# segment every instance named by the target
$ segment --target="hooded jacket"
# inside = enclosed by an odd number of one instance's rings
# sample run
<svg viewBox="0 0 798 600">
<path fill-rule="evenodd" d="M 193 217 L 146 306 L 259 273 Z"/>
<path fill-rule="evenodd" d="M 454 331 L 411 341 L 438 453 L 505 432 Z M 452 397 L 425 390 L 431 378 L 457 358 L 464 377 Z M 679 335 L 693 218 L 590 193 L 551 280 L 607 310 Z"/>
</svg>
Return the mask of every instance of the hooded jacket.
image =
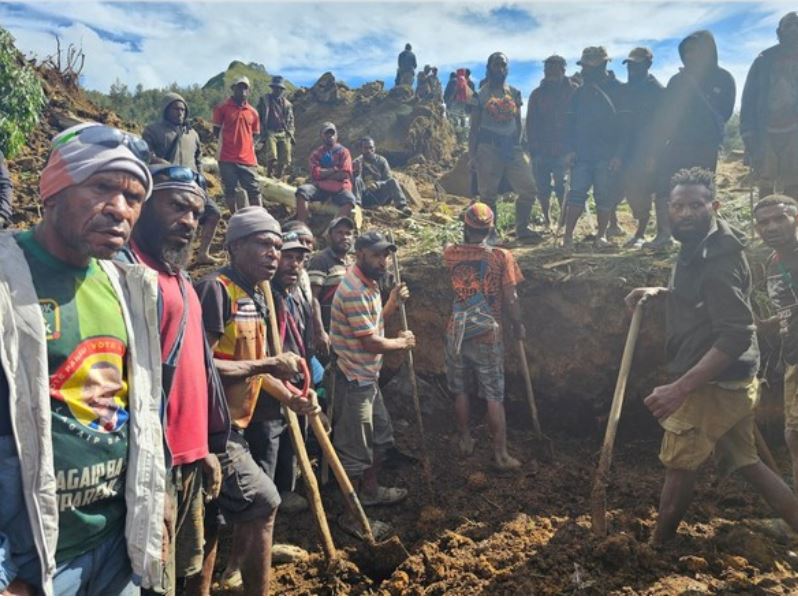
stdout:
<svg viewBox="0 0 798 600">
<path fill-rule="evenodd" d="M 554 82 L 543 79 L 538 87 L 531 92 L 528 104 L 526 122 L 527 145 L 531 156 L 561 157 L 565 152 L 566 118 L 569 104 L 578 84 L 568 77 L 564 77 L 561 82 Z"/>
<path fill-rule="evenodd" d="M 694 247 L 683 246 L 671 273 L 666 315 L 666 349 L 669 373 L 679 376 L 690 370 L 713 346 L 735 360 L 715 381 L 726 382 L 745 380 L 755 376 L 759 365 L 759 352 L 750 298 L 752 282 L 749 266 L 743 251 L 745 236 L 718 218 L 714 227 L 703 241 Z"/>
<path fill-rule="evenodd" d="M 164 95 L 160 120 L 147 126 L 142 135 L 143 139 L 147 142 L 152 153 L 170 163 L 187 167 L 198 173 L 201 172 L 201 144 L 197 132 L 187 125 L 190 113 L 188 104 L 182 96 L 173 92 Z M 182 101 L 186 107 L 186 114 L 183 125 L 175 125 L 166 119 L 166 111 L 170 105 L 177 101 Z"/>
<path fill-rule="evenodd" d="M 707 31 L 698 31 L 685 38 L 679 45 L 679 52 L 683 62 L 685 46 L 690 43 L 698 43 L 709 56 L 709 65 L 701 72 L 696 72 L 683 68 L 669 80 L 665 93 L 662 128 L 657 136 L 664 141 L 675 144 L 719 146 L 723 140 L 726 123 L 732 115 L 735 103 L 736 89 L 734 80 L 731 74 L 718 66 L 717 49 L 713 35 Z"/>
<path fill-rule="evenodd" d="M 763 159 L 765 137 L 767 132 L 769 112 L 769 96 L 771 89 L 771 75 L 774 68 L 779 68 L 778 62 L 790 59 L 785 57 L 785 48 L 779 44 L 765 50 L 755 59 L 748 73 L 743 91 L 740 115 L 740 133 L 745 145 L 746 152 L 755 168 L 759 165 Z"/>
<path fill-rule="evenodd" d="M 626 108 L 621 84 L 611 71 L 607 71 L 603 78 L 596 82 L 585 82 L 573 92 L 567 113 L 566 153 L 575 152 L 577 161 L 609 160 L 616 157 L 625 157 L 628 140 L 628 112 Z"/>
</svg>

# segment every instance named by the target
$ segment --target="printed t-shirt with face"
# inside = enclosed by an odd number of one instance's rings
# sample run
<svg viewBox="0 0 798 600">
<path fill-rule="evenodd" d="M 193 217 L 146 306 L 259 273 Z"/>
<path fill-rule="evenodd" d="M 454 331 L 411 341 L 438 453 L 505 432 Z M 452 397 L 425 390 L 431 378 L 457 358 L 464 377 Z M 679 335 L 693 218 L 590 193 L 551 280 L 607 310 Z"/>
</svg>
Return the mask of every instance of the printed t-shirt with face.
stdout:
<svg viewBox="0 0 798 600">
<path fill-rule="evenodd" d="M 497 322 L 501 323 L 504 303 L 504 288 L 510 285 L 514 286 L 523 281 L 523 276 L 511 252 L 505 249 L 493 248 L 480 244 L 455 244 L 444 249 L 443 256 L 444 263 L 450 274 L 456 302 L 465 302 L 479 292 L 483 293 Z M 475 339 L 488 342 L 487 335 Z M 481 277 L 483 263 L 485 264 L 484 277 Z"/>
<path fill-rule="evenodd" d="M 480 129 L 484 129 L 501 136 L 510 136 L 517 135 L 517 118 L 523 105 L 523 101 L 519 90 L 506 84 L 502 89 L 494 90 L 487 82 L 475 97 L 480 116 Z"/>
<path fill-rule="evenodd" d="M 32 230 L 17 235 L 17 241 L 25 253 L 39 301 L 46 332 L 52 418 L 52 439 L 59 517 L 59 532 L 55 561 L 61 562 L 85 553 L 123 530 L 126 512 L 124 496 L 129 434 L 128 387 L 126 363 L 128 339 L 121 306 L 108 277 L 96 260 L 92 259 L 87 268 L 76 268 L 55 258 L 35 241 Z"/>
<path fill-rule="evenodd" d="M 798 269 L 789 269 L 781 259 L 775 252 L 767 262 L 767 287 L 768 295 L 776 310 L 780 325 L 780 334 L 782 341 L 782 356 L 786 363 L 792 365 L 798 364 Z M 793 264 L 798 264 L 798 248 L 794 248 L 792 257 L 785 257 Z"/>
</svg>

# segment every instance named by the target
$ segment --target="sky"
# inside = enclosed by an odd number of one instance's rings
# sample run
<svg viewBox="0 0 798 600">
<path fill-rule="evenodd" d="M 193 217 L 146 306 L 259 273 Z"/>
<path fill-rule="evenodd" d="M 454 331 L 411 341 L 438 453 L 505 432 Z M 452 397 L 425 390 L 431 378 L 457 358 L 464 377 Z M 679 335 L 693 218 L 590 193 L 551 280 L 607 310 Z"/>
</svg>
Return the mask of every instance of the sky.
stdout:
<svg viewBox="0 0 798 600">
<path fill-rule="evenodd" d="M 655 54 L 652 73 L 664 83 L 680 68 L 677 45 L 684 36 L 698 29 L 708 29 L 716 35 L 721 65 L 734 75 L 740 93 L 750 64 L 760 51 L 776 43 L 775 28 L 780 17 L 797 6 L 788 2 L 664 2 L 646 1 L 468 2 L 314 2 L 302 1 L 128 2 L 79 0 L 11 2 L 0 0 L 0 24 L 15 36 L 18 48 L 27 55 L 43 58 L 55 53 L 55 36 L 82 48 L 87 56 L 80 83 L 86 88 L 107 92 L 116 79 L 131 87 L 160 88 L 175 82 L 181 85 L 202 84 L 236 60 L 261 63 L 271 74 L 281 74 L 299 86 L 310 86 L 326 70 L 353 87 L 378 79 L 392 87 L 398 52 L 410 41 L 420 64 L 438 65 L 442 82 L 458 67 L 470 67 L 476 80 L 483 76 L 487 55 L 500 49 L 510 58 L 509 82 L 526 95 L 540 82 L 543 58 L 555 53 L 566 57 L 570 74 L 584 46 L 604 45 L 612 58 L 610 66 L 623 81 L 627 73 L 622 61 L 634 46 L 648 46 Z"/>
</svg>

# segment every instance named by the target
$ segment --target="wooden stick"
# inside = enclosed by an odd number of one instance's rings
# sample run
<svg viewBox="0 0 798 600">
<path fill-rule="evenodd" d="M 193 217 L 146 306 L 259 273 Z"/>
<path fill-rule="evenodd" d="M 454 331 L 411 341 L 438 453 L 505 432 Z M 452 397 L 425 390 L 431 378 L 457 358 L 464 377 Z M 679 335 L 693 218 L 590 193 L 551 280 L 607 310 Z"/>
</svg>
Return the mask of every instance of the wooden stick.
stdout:
<svg viewBox="0 0 798 600">
<path fill-rule="evenodd" d="M 412 350 L 407 350 L 408 369 L 410 374 L 411 386 L 413 400 L 417 423 L 419 431 L 422 456 L 422 463 L 423 471 L 426 483 L 431 489 L 432 481 L 432 476 L 430 463 L 426 445 L 426 440 L 422 414 L 421 412 L 418 388 L 418 384 L 415 371 L 413 354 Z M 392 258 L 396 285 L 400 287 L 402 283 L 398 258 L 396 252 L 392 252 Z M 404 303 L 400 302 L 399 308 L 400 308 L 401 321 L 403 330 L 409 330 L 408 322 Z M 390 243 L 394 245 L 394 238 L 393 233 L 389 231 L 388 235 Z"/>
<path fill-rule="evenodd" d="M 288 423 L 291 438 L 305 484 L 311 499 L 310 506 L 314 515 L 323 550 L 328 563 L 334 561 L 336 557 L 336 551 L 322 502 L 318 484 L 309 459 L 296 414 L 284 404 L 282 410 L 284 417 Z M 270 283 L 266 281 L 261 286 L 268 305 L 269 319 L 273 348 L 276 355 L 282 353 L 282 345 Z"/>
<path fill-rule="evenodd" d="M 517 350 L 522 369 L 526 390 L 526 395 L 530 408 L 534 431 L 538 438 L 542 438 L 543 435 L 539 420 L 538 410 L 534 395 L 524 343 L 523 339 L 517 339 Z"/>
<path fill-rule="evenodd" d="M 626 386 L 641 322 L 643 306 L 641 300 L 635 307 L 622 356 L 620 368 L 617 379 L 598 466 L 595 474 L 591 497 L 592 530 L 595 535 L 606 536 L 607 532 L 606 515 L 606 493 L 614 443 L 623 404 Z"/>
</svg>

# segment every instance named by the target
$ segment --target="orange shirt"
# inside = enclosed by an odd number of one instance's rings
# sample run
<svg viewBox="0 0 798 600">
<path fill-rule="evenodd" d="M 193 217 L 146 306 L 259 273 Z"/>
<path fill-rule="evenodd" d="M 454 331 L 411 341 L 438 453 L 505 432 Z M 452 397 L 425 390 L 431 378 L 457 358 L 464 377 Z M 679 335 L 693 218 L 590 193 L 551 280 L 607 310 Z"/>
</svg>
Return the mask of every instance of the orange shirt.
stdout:
<svg viewBox="0 0 798 600">
<path fill-rule="evenodd" d="M 246 100 L 243 105 L 238 105 L 231 97 L 214 108 L 213 115 L 213 126 L 221 128 L 221 136 L 219 161 L 236 163 L 248 166 L 253 166 L 257 164 L 254 146 L 254 136 L 260 133 L 260 122 L 258 113 Z"/>
</svg>

